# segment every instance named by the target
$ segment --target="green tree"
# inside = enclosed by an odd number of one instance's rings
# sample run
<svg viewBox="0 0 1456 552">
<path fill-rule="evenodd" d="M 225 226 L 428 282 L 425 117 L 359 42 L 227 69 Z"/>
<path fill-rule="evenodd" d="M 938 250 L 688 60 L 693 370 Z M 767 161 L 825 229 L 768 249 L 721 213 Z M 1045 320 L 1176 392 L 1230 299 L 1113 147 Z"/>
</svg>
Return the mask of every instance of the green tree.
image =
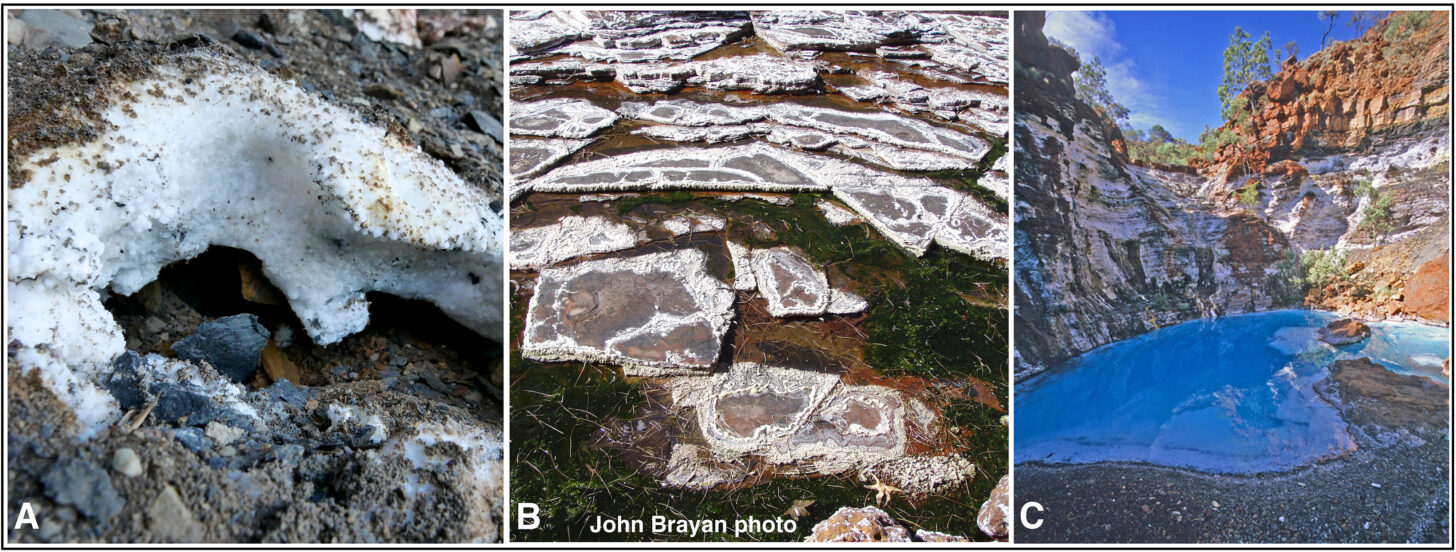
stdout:
<svg viewBox="0 0 1456 552">
<path fill-rule="evenodd" d="M 1095 107 L 1099 107 L 1114 121 L 1121 121 L 1127 119 L 1129 112 L 1127 108 L 1116 101 L 1106 89 L 1106 69 L 1099 57 L 1095 57 L 1089 62 L 1084 62 L 1073 75 L 1074 84 L 1078 98 Z"/>
<path fill-rule="evenodd" d="M 1354 11 L 1349 13 L 1348 19 L 1346 25 L 1356 32 L 1357 38 L 1363 36 L 1366 30 L 1376 24 L 1379 20 L 1383 18 L 1386 12 L 1376 11 Z"/>
<path fill-rule="evenodd" d="M 1267 31 L 1257 42 L 1250 40 L 1250 35 L 1240 27 L 1236 27 L 1229 40 L 1229 44 L 1224 53 L 1224 78 L 1217 90 L 1222 105 L 1223 115 L 1227 121 L 1233 117 L 1235 99 L 1251 84 L 1271 77 L 1269 53 L 1271 48 L 1272 40 Z"/>
<path fill-rule="evenodd" d="M 1150 142 L 1157 143 L 1166 143 L 1173 142 L 1174 138 L 1171 133 L 1159 124 L 1156 124 L 1148 130 L 1147 138 Z"/>
</svg>

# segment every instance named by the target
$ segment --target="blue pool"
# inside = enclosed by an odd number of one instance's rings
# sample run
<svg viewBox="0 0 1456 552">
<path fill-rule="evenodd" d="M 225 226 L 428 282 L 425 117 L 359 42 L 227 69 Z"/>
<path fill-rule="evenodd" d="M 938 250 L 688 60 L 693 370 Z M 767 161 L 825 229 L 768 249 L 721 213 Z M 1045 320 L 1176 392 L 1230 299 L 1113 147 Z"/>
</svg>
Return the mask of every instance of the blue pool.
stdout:
<svg viewBox="0 0 1456 552">
<path fill-rule="evenodd" d="M 1337 410 L 1314 392 L 1313 384 L 1327 376 L 1325 369 L 1336 359 L 1368 357 L 1396 372 L 1416 374 L 1449 384 L 1440 373 L 1440 363 L 1450 352 L 1450 329 L 1411 323 L 1371 323 L 1372 338 L 1358 344 L 1336 348 L 1317 340 L 1316 329 L 1339 317 L 1319 311 L 1287 310 L 1198 320 L 1172 326 L 1093 350 L 1015 386 L 1015 458 L 1017 462 L 1080 463 L 1103 461 L 1133 461 L 1227 473 L 1249 473 L 1285 470 L 1355 449 L 1355 444 Z"/>
</svg>

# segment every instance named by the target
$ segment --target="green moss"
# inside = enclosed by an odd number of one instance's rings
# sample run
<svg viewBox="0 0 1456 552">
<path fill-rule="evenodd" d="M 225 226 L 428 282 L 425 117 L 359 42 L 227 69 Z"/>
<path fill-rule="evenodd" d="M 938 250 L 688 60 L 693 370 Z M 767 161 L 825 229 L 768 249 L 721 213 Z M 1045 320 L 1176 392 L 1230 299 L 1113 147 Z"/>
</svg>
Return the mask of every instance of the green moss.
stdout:
<svg viewBox="0 0 1456 552">
<path fill-rule="evenodd" d="M 685 203 L 695 199 L 692 193 L 680 190 L 662 193 L 646 193 L 631 197 L 623 198 L 616 201 L 615 206 L 618 214 L 624 216 L 641 205 L 652 203 L 670 205 Z"/>
</svg>

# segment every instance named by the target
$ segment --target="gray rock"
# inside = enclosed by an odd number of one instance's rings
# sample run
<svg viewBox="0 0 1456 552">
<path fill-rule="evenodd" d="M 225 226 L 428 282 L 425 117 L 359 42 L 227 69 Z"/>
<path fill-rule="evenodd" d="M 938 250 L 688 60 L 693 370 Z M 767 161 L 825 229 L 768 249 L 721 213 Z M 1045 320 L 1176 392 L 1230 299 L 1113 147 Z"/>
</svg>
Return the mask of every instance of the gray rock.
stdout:
<svg viewBox="0 0 1456 552">
<path fill-rule="evenodd" d="M 152 395 L 156 397 L 157 404 L 152 414 L 156 420 L 169 423 L 176 423 L 191 426 L 204 426 L 210 422 L 217 421 L 241 428 L 252 428 L 255 421 L 249 416 L 217 402 L 208 391 L 190 383 L 158 383 L 151 386 Z"/>
<path fill-rule="evenodd" d="M 45 487 L 45 494 L 57 503 L 72 505 L 86 517 L 103 521 L 111 519 L 123 509 L 125 502 L 118 494 L 105 470 L 91 462 L 73 457 L 59 459 L 42 477 L 42 482 Z"/>
<path fill-rule="evenodd" d="M 26 9 L 17 16 L 27 25 L 24 40 L 26 47 L 41 48 L 52 45 L 57 45 L 69 48 L 79 48 L 94 41 L 90 35 L 93 25 L 85 19 L 72 14 L 68 10 Z"/>
<path fill-rule="evenodd" d="M 275 447 L 268 451 L 263 457 L 265 461 L 277 462 L 281 464 L 290 466 L 298 464 L 303 456 L 304 452 L 304 447 L 296 444 L 289 444 Z"/>
<path fill-rule="evenodd" d="M 503 141 L 504 130 L 501 122 L 497 119 L 484 112 L 472 110 L 469 113 L 468 121 L 472 129 L 487 135 L 493 138 L 497 141 Z"/>
<path fill-rule="evenodd" d="M 273 385 L 258 392 L 261 396 L 270 401 L 278 401 L 297 408 L 303 407 L 310 396 L 310 392 L 285 380 L 281 380 L 274 383 Z"/>
<path fill-rule="evenodd" d="M 173 430 L 173 437 L 185 447 L 193 452 L 201 452 L 211 447 L 211 442 L 205 436 L 202 429 L 195 427 L 186 427 Z"/>
<path fill-rule="evenodd" d="M 142 377 L 139 371 L 142 361 L 140 355 L 133 351 L 127 351 L 115 359 L 113 363 L 113 373 L 103 380 L 103 385 L 116 399 L 123 410 L 130 410 L 142 407 L 150 400 L 145 393 Z"/>
<path fill-rule="evenodd" d="M 172 348 L 179 358 L 206 361 L 233 382 L 241 383 L 251 376 L 256 370 L 261 353 L 267 343 L 270 333 L 259 321 L 255 315 L 244 314 L 226 317 L 203 323 L 196 332 L 174 344 Z"/>
</svg>

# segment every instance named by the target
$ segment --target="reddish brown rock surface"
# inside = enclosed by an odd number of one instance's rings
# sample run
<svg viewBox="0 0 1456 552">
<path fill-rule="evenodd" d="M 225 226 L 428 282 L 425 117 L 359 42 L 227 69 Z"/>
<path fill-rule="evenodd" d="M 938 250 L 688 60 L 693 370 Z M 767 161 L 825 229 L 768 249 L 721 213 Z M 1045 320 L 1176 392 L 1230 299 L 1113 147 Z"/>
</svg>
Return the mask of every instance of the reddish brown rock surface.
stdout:
<svg viewBox="0 0 1456 552">
<path fill-rule="evenodd" d="M 1449 269 L 1450 253 L 1449 250 L 1439 258 L 1425 263 L 1407 280 L 1404 291 L 1405 299 L 1405 311 L 1428 320 L 1450 323 L 1450 286 L 1451 278 Z"/>
<path fill-rule="evenodd" d="M 1369 338 L 1371 331 L 1368 325 L 1353 319 L 1341 319 L 1330 323 L 1319 331 L 1320 338 L 1324 341 L 1333 345 L 1340 346 L 1354 344 Z"/>
<path fill-rule="evenodd" d="M 1335 43 L 1300 62 L 1287 61 L 1271 81 L 1252 84 L 1241 96 L 1251 104 L 1248 116 L 1224 125 L 1240 139 L 1218 150 L 1211 171 L 1229 178 L 1242 174 L 1263 172 L 1271 160 L 1285 159 L 1314 151 L 1353 147 L 1375 132 L 1391 126 L 1428 121 L 1444 122 L 1449 108 L 1449 79 L 1444 68 L 1449 67 L 1449 13 L 1432 11 L 1418 24 L 1404 24 L 1416 19 L 1391 16 L 1367 32 L 1361 39 Z"/>
</svg>

